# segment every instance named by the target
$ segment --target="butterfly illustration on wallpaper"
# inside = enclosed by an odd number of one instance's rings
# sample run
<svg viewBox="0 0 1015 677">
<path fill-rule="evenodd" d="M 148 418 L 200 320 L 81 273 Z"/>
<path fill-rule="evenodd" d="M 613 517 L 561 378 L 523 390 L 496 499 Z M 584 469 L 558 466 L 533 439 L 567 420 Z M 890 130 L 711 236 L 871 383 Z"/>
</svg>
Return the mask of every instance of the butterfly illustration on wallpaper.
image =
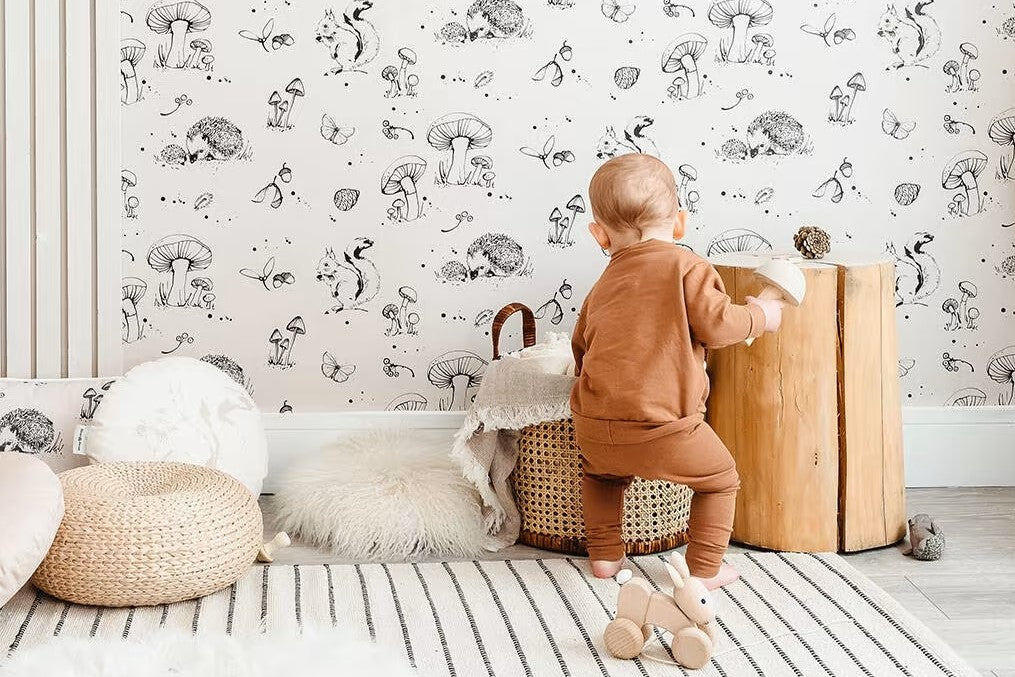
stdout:
<svg viewBox="0 0 1015 677">
<path fill-rule="evenodd" d="M 605 0 L 600 7 L 603 15 L 617 23 L 621 23 L 626 22 L 636 9 L 636 5 L 632 3 L 621 3 L 616 0 Z"/>
<path fill-rule="evenodd" d="M 322 363 L 321 367 L 322 373 L 325 377 L 337 383 L 343 383 L 347 381 L 356 370 L 355 365 L 340 365 L 335 358 L 330 352 L 324 351 L 322 358 Z"/>
<path fill-rule="evenodd" d="M 907 138 L 917 125 L 916 121 L 899 121 L 895 115 L 890 109 L 886 108 L 883 112 L 882 129 L 884 133 L 898 140 L 903 140 Z"/>
<path fill-rule="evenodd" d="M 323 138 L 336 145 L 342 145 L 346 143 L 355 132 L 355 128 L 349 127 L 339 127 L 331 116 L 326 113 L 322 117 L 320 131 Z"/>
</svg>

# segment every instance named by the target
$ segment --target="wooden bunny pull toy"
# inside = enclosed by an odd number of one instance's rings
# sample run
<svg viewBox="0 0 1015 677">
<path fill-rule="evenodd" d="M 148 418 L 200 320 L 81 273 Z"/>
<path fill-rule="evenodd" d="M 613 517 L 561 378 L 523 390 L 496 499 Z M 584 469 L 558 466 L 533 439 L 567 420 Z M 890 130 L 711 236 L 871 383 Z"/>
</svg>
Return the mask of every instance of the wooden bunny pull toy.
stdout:
<svg viewBox="0 0 1015 677">
<path fill-rule="evenodd" d="M 606 628 L 604 636 L 607 649 L 615 658 L 632 659 L 641 653 L 655 626 L 672 633 L 671 650 L 677 662 L 685 668 L 698 669 L 706 665 L 712 656 L 715 640 L 715 609 L 711 595 L 699 579 L 692 578 L 683 556 L 678 553 L 670 553 L 666 567 L 674 585 L 673 595 L 655 591 L 645 579 L 633 578 L 622 585 L 618 594 L 617 615 Z"/>
</svg>

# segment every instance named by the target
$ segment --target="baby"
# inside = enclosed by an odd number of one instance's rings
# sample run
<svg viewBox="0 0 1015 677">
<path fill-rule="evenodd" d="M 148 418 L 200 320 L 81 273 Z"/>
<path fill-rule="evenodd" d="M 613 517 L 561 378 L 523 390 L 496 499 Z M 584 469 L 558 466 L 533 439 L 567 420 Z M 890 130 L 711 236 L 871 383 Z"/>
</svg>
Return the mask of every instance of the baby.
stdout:
<svg viewBox="0 0 1015 677">
<path fill-rule="evenodd" d="M 726 294 L 719 275 L 707 261 L 673 242 L 684 235 L 687 213 L 679 207 L 674 176 L 662 161 L 646 154 L 625 154 L 606 162 L 595 174 L 588 188 L 594 220 L 588 228 L 600 247 L 610 253 L 611 260 L 583 303 L 572 340 L 577 378 L 570 397 L 576 436 L 583 455 L 583 505 L 588 550 L 594 576 L 608 579 L 621 569 L 625 552 L 621 534 L 624 491 L 635 476 L 686 484 L 693 490 L 686 557 L 691 573 L 712 590 L 739 578 L 737 571 L 722 563 L 731 532 L 739 480 L 733 457 L 703 418 L 710 383 L 703 367 L 706 348 L 722 348 L 779 328 L 782 308 L 780 302 L 748 297 L 746 305 L 735 305 Z"/>
</svg>

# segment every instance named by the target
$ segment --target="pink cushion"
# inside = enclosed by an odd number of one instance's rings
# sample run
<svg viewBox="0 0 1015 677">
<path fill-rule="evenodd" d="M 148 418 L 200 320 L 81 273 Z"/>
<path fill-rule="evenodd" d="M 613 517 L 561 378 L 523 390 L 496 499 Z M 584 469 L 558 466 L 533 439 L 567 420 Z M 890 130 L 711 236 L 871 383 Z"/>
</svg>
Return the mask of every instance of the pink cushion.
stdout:
<svg viewBox="0 0 1015 677">
<path fill-rule="evenodd" d="M 6 603 L 31 577 L 49 550 L 61 521 L 64 510 L 62 487 L 56 475 L 44 462 L 35 457 L 19 453 L 0 453 L 0 606 Z"/>
</svg>

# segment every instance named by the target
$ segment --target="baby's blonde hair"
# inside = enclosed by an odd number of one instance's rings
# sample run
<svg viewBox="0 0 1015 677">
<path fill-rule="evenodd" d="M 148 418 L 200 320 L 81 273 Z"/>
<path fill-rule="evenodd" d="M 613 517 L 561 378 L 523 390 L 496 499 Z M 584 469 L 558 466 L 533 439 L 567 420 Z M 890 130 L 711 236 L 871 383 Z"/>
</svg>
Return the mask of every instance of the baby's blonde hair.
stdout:
<svg viewBox="0 0 1015 677">
<path fill-rule="evenodd" d="M 676 182 L 673 174 L 666 164 L 654 156 L 638 153 L 629 153 L 612 158 L 601 166 L 592 177 L 589 188 L 589 195 L 593 215 L 597 222 L 607 228 L 616 230 L 629 229 L 640 233 L 645 227 L 670 223 L 675 219 L 680 208 L 678 203 Z"/>
</svg>

